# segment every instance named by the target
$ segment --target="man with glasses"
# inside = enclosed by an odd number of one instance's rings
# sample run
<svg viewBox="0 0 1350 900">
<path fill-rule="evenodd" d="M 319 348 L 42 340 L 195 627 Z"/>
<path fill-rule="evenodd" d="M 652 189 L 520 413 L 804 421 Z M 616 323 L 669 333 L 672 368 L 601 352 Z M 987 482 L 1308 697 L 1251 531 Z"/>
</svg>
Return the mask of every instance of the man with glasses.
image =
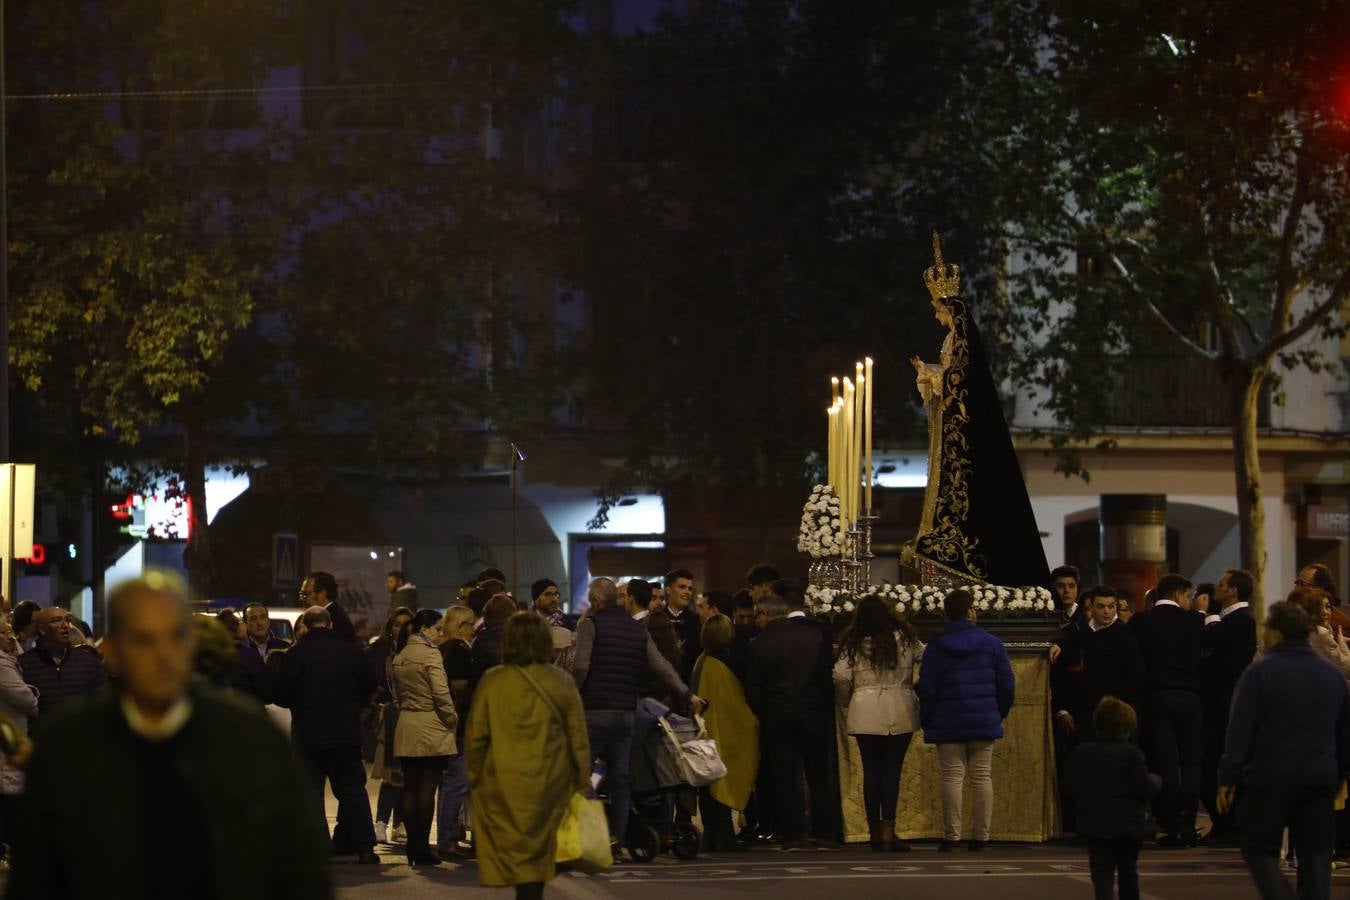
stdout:
<svg viewBox="0 0 1350 900">
<path fill-rule="evenodd" d="M 332 629 L 335 634 L 344 639 L 356 643 L 357 639 L 355 628 L 346 610 L 337 602 L 338 588 L 335 577 L 329 573 L 321 571 L 309 573 L 302 584 L 299 593 L 300 604 L 307 607 L 318 606 L 327 610 L 332 621 Z"/>
<path fill-rule="evenodd" d="M 544 578 L 535 581 L 531 587 L 532 607 L 535 614 L 553 627 L 566 627 L 566 619 L 560 608 L 560 591 L 556 583 L 550 579 Z"/>
</svg>

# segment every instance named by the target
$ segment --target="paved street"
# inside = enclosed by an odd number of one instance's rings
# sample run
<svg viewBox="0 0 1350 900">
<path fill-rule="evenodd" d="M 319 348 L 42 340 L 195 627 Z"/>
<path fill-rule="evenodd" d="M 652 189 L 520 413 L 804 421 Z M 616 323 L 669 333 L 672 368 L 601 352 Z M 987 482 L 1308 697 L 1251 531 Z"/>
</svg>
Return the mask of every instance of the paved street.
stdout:
<svg viewBox="0 0 1350 900">
<path fill-rule="evenodd" d="M 940 897 L 944 900 L 991 900 L 995 898 L 1080 898 L 1092 896 L 1084 854 L 1062 845 L 998 845 L 978 857 L 969 853 L 939 854 L 935 844 L 918 845 L 910 855 L 881 857 L 862 848 L 828 853 L 782 853 L 769 850 L 705 857 L 685 864 L 665 856 L 648 865 L 624 864 L 597 876 L 565 876 L 551 883 L 545 895 L 557 898 L 620 898 L 624 900 L 687 900 L 691 897 L 769 896 L 780 900 L 844 895 L 850 900 L 866 900 L 904 896 Z M 1143 896 L 1147 898 L 1209 898 L 1221 892 L 1225 900 L 1242 900 L 1257 897 L 1236 850 L 1190 852 L 1146 851 L 1141 860 Z M 338 863 L 335 870 L 341 899 L 444 897 L 446 887 L 455 887 L 454 897 L 504 898 L 507 892 L 479 888 L 473 864 L 414 871 L 391 853 L 378 869 Z M 1350 887 L 1350 878 L 1337 878 L 1337 892 Z"/>
</svg>

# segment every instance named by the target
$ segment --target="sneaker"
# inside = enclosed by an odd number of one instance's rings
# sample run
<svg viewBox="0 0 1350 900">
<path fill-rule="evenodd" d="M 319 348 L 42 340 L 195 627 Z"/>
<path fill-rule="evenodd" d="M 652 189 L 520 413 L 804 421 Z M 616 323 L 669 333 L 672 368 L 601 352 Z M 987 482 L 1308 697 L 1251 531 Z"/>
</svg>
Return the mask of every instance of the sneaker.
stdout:
<svg viewBox="0 0 1350 900">
<path fill-rule="evenodd" d="M 375 822 L 374 829 L 377 843 L 383 844 L 388 842 L 388 833 L 386 823 L 380 822 Z"/>
<path fill-rule="evenodd" d="M 393 843 L 405 843 L 407 838 L 405 826 L 401 824 L 394 827 L 390 835 L 391 841 Z"/>
</svg>

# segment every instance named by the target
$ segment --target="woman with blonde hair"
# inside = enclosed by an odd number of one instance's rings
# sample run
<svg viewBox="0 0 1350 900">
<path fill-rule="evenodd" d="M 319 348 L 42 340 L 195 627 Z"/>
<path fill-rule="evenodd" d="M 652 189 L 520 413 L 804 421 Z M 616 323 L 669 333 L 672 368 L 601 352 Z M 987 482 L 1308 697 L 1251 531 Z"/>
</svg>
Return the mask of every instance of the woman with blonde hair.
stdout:
<svg viewBox="0 0 1350 900">
<path fill-rule="evenodd" d="M 475 620 L 475 613 L 468 606 L 453 606 L 448 609 L 441 623 L 441 654 L 450 690 L 459 718 L 456 734 L 457 752 L 450 756 L 442 777 L 437 815 L 437 849 L 441 856 L 460 855 L 460 844 L 466 836 L 461 817 L 466 808 L 468 784 L 464 753 L 464 731 L 472 698 L 473 664 L 470 648 Z"/>
<path fill-rule="evenodd" d="M 515 886 L 517 900 L 542 898 L 544 883 L 555 876 L 556 833 L 573 794 L 590 788 L 591 758 L 582 703 L 572 678 L 549 662 L 554 648 L 547 624 L 531 612 L 518 612 L 506 620 L 502 636 L 502 663 L 484 673 L 474 693 L 466 730 L 465 745 L 480 883 L 490 886 Z"/>
<path fill-rule="evenodd" d="M 1297 588 L 1288 595 L 1286 601 L 1300 606 L 1308 615 L 1312 628 L 1309 638 L 1309 644 L 1316 653 L 1336 666 L 1343 676 L 1350 678 L 1350 646 L 1345 635 L 1338 630 L 1334 634 L 1330 626 L 1331 616 L 1331 600 L 1325 592 L 1316 588 Z"/>
<path fill-rule="evenodd" d="M 704 824 L 705 842 L 708 850 L 717 853 L 737 850 L 730 810 L 745 810 L 759 770 L 759 722 L 749 708 L 742 683 L 731 668 L 730 648 L 736 637 L 734 625 L 726 615 L 717 612 L 704 623 L 700 636 L 703 651 L 695 663 L 689 688 L 709 702 L 703 717 L 709 735 L 716 743 L 721 757 L 728 770 L 725 776 L 707 787 L 699 789 L 699 802 Z"/>
</svg>

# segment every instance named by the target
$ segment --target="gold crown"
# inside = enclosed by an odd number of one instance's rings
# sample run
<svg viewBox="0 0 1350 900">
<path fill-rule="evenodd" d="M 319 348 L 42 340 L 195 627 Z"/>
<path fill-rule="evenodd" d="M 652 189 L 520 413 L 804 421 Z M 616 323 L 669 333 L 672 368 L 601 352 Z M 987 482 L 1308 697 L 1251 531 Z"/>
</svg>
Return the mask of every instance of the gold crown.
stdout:
<svg viewBox="0 0 1350 900">
<path fill-rule="evenodd" d="M 934 229 L 933 234 L 933 245 L 935 265 L 924 272 L 923 279 L 935 303 L 959 295 L 959 267 L 955 264 L 948 265 L 944 263 L 938 232 Z"/>
</svg>

